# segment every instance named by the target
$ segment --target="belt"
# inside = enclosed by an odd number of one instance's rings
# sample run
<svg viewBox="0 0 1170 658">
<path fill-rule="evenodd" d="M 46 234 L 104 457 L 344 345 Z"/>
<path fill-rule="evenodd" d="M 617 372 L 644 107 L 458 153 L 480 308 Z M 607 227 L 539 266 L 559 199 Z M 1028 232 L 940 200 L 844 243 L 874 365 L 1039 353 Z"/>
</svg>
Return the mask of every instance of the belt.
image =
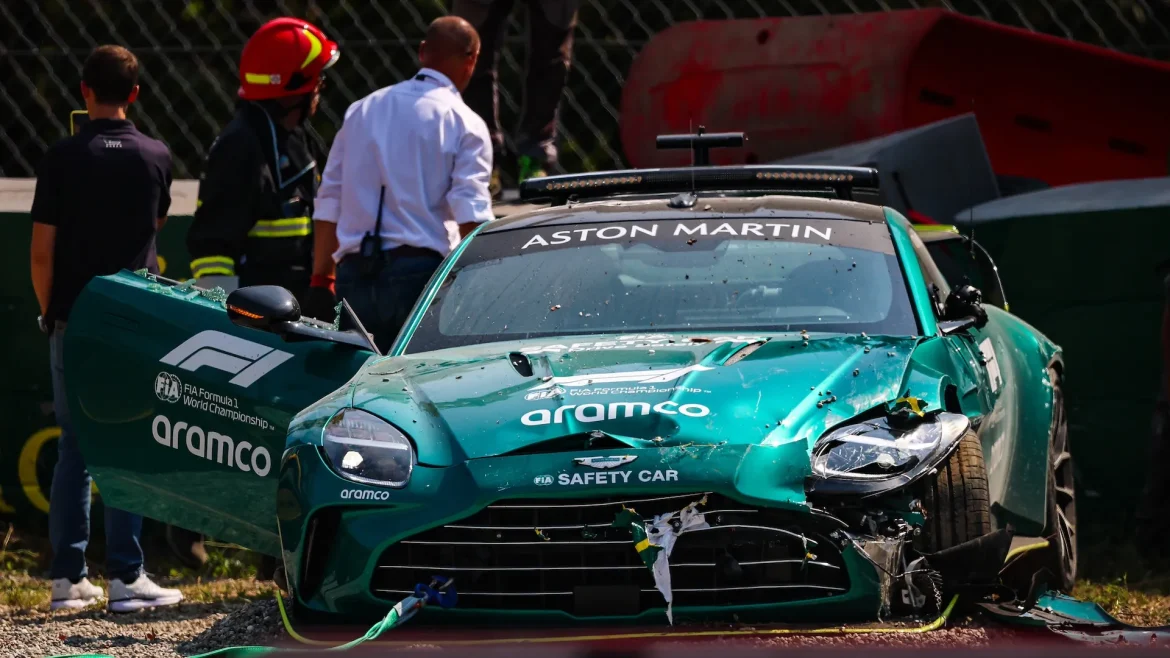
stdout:
<svg viewBox="0 0 1170 658">
<path fill-rule="evenodd" d="M 433 257 L 441 260 L 443 255 L 431 249 L 418 247 L 410 245 L 405 245 L 380 251 L 381 258 L 386 261 L 407 257 Z M 343 261 L 350 258 L 360 258 L 360 254 L 356 253 L 350 253 L 342 258 Z"/>
</svg>

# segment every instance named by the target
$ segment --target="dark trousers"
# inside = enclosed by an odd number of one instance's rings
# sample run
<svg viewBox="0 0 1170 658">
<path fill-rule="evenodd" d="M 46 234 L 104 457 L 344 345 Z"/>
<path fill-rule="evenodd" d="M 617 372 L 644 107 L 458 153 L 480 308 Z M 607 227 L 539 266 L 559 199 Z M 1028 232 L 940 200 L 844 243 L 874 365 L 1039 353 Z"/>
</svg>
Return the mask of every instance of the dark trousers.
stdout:
<svg viewBox="0 0 1170 658">
<path fill-rule="evenodd" d="M 528 55 L 522 115 L 516 140 L 519 155 L 531 157 L 549 166 L 557 163 L 556 134 L 557 111 L 566 82 L 571 60 L 573 33 L 575 29 L 579 0 L 526 0 L 529 16 Z M 499 54 L 514 0 L 453 0 L 452 13 L 465 19 L 475 27 L 481 38 L 481 51 L 477 66 L 469 85 L 462 95 L 469 107 L 485 120 L 491 132 L 497 167 L 505 145 L 499 117 L 498 68 Z"/>
<path fill-rule="evenodd" d="M 375 343 L 384 354 L 388 351 L 429 280 L 442 262 L 442 256 L 433 252 L 421 253 L 417 250 L 406 255 L 400 255 L 394 250 L 383 252 L 384 260 L 380 269 L 374 276 L 367 278 L 360 273 L 359 260 L 356 256 L 347 256 L 338 264 L 335 287 L 338 299 L 346 300 L 364 326 L 374 337 Z"/>
<path fill-rule="evenodd" d="M 50 354 L 54 412 L 62 433 L 58 440 L 58 460 L 54 469 L 50 493 L 49 528 L 53 554 L 50 577 L 54 579 L 66 578 L 75 582 L 88 575 L 85 555 L 90 536 L 91 479 L 77 443 L 77 438 L 72 427 L 66 396 L 63 347 L 65 323 L 57 322 L 50 339 Z M 142 573 L 143 553 L 140 543 L 142 517 L 106 505 L 105 522 L 107 576 L 130 584 Z"/>
</svg>

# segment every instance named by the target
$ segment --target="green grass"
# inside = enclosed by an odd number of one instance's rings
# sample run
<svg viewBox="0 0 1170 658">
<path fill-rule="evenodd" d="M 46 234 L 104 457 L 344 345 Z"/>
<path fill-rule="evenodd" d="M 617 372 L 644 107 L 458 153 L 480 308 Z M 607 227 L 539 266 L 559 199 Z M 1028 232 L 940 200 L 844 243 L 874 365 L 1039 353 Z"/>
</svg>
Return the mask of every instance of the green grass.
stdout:
<svg viewBox="0 0 1170 658">
<path fill-rule="evenodd" d="M 196 603 L 219 603 L 250 600 L 271 597 L 277 590 L 272 582 L 257 580 L 258 555 L 241 548 L 207 541 L 208 563 L 198 570 L 170 564 L 162 554 L 150 567 L 155 580 L 164 586 L 178 588 L 183 592 L 186 601 Z M 41 575 L 47 568 L 48 550 L 43 541 L 31 541 L 37 548 L 25 547 L 18 533 L 9 525 L 0 544 L 0 614 L 24 614 L 35 611 L 47 612 L 49 603 L 49 581 Z M 100 574 L 91 572 L 90 581 L 106 589 L 109 585 Z"/>
<path fill-rule="evenodd" d="M 1143 555 L 1133 543 L 1108 544 L 1102 543 L 1082 548 L 1079 558 L 1080 579 L 1072 594 L 1083 600 L 1094 602 L 1122 621 L 1139 626 L 1156 626 L 1170 624 L 1170 556 Z"/>
</svg>

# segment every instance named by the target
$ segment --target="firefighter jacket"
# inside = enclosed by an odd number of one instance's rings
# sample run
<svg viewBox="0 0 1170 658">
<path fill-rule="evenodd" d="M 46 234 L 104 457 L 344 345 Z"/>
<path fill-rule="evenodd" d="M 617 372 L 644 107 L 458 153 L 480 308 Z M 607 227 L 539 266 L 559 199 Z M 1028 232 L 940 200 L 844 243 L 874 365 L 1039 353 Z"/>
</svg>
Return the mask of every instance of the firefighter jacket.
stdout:
<svg viewBox="0 0 1170 658">
<path fill-rule="evenodd" d="M 195 217 L 186 238 L 194 278 L 212 275 L 239 276 L 239 286 L 270 284 L 286 287 L 300 299 L 309 285 L 312 268 L 312 211 L 319 176 L 302 127 L 288 132 L 258 103 L 241 102 L 234 117 L 212 145 L 200 181 Z"/>
</svg>

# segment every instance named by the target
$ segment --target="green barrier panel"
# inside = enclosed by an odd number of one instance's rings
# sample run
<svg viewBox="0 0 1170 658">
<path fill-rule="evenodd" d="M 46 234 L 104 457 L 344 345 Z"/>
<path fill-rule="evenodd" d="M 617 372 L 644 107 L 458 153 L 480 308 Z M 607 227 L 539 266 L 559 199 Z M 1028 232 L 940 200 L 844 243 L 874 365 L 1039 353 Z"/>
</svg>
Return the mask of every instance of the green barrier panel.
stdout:
<svg viewBox="0 0 1170 658">
<path fill-rule="evenodd" d="M 31 226 L 29 212 L 35 181 L 31 179 L 0 179 L 0 327 L 4 327 L 0 344 L 0 417 L 5 421 L 0 433 L 0 518 L 15 521 L 28 532 L 46 534 L 50 482 L 56 459 L 56 440 L 60 432 L 53 414 L 47 338 L 36 327 L 38 307 L 31 284 L 29 265 Z M 159 236 L 158 251 L 165 276 L 183 280 L 191 275 L 185 244 L 186 231 L 192 220 L 197 181 L 176 181 L 172 187 L 172 214 Z M 102 515 L 96 512 L 92 517 L 94 524 L 100 526 Z"/>
<path fill-rule="evenodd" d="M 1070 426 L 1069 436 L 1077 469 L 1080 517 L 1129 524 L 1145 481 L 1151 420 L 1161 377 L 1160 331 L 1164 294 L 1157 266 L 1170 255 L 1170 207 L 1154 207 L 1050 215 L 1007 217 L 977 221 L 974 238 L 985 247 L 998 265 L 1011 310 L 1051 338 L 1065 350 L 1065 387 Z"/>
</svg>

